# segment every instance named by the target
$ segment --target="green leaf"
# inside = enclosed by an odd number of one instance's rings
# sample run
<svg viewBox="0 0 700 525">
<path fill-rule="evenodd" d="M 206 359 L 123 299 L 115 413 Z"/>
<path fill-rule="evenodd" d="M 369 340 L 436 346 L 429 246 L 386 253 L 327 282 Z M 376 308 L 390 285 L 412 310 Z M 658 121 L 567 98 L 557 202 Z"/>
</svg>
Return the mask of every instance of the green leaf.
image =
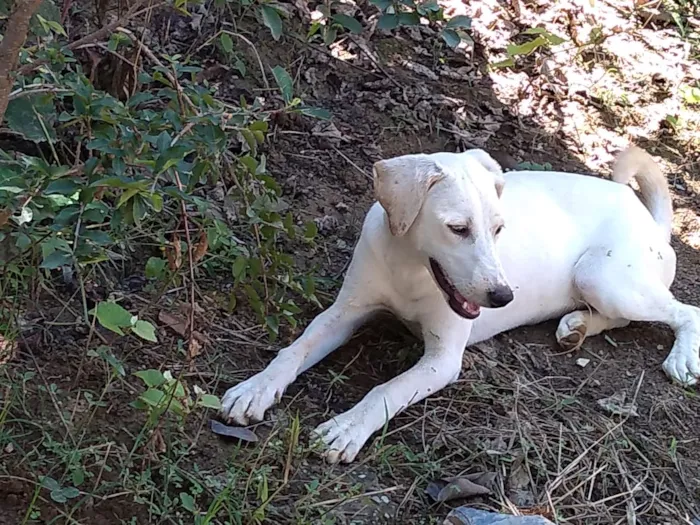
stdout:
<svg viewBox="0 0 700 525">
<path fill-rule="evenodd" d="M 362 32 L 363 28 L 360 22 L 353 17 L 342 13 L 338 13 L 332 16 L 332 20 L 353 33 L 358 34 Z"/>
<path fill-rule="evenodd" d="M 260 316 L 264 315 L 264 305 L 259 295 L 254 288 L 250 285 L 246 285 L 244 288 L 249 300 L 251 306 Z"/>
<path fill-rule="evenodd" d="M 166 266 L 166 260 L 156 257 L 150 257 L 146 263 L 145 272 L 146 277 L 150 279 L 156 279 L 160 278 L 163 274 Z"/>
<path fill-rule="evenodd" d="M 565 42 L 565 39 L 558 36 L 541 27 L 535 27 L 533 28 L 529 28 L 522 32 L 522 34 L 535 35 L 541 35 L 549 44 L 554 45 L 558 45 Z"/>
<path fill-rule="evenodd" d="M 336 39 L 337 35 L 337 31 L 335 27 L 331 25 L 325 25 L 322 30 L 323 41 L 325 45 L 330 46 Z"/>
<path fill-rule="evenodd" d="M 243 256 L 238 256 L 234 262 L 232 268 L 232 273 L 234 278 L 238 281 L 245 279 L 246 272 L 248 265 L 248 259 Z"/>
<path fill-rule="evenodd" d="M 35 142 L 46 142 L 47 136 L 52 142 L 56 137 L 54 126 L 57 116 L 53 102 L 53 94 L 40 94 L 19 97 L 12 100 L 8 103 L 5 115 L 5 120 L 8 127 L 25 138 Z"/>
<path fill-rule="evenodd" d="M 275 40 L 279 40 L 282 34 L 282 20 L 277 10 L 267 5 L 262 5 L 260 8 L 265 26 L 269 28 L 272 35 Z"/>
<path fill-rule="evenodd" d="M 461 43 L 461 38 L 457 32 L 451 29 L 444 29 L 440 34 L 441 37 L 446 44 L 451 48 L 455 48 Z"/>
<path fill-rule="evenodd" d="M 305 225 L 304 233 L 304 237 L 308 240 L 313 240 L 316 236 L 318 232 L 318 227 L 314 221 L 308 221 Z"/>
<path fill-rule="evenodd" d="M 62 490 L 63 496 L 68 499 L 73 499 L 79 496 L 80 492 L 77 488 L 73 487 L 64 487 Z"/>
<path fill-rule="evenodd" d="M 392 1 L 390 0 L 370 0 L 370 3 L 374 5 L 379 8 L 382 12 L 386 11 L 388 8 L 392 6 Z"/>
<path fill-rule="evenodd" d="M 547 44 L 547 40 L 543 36 L 538 36 L 538 37 L 530 41 L 520 45 L 516 45 L 510 44 L 507 47 L 507 52 L 510 57 L 515 56 L 528 55 L 538 48 L 542 46 Z"/>
<path fill-rule="evenodd" d="M 420 16 L 415 12 L 403 12 L 399 14 L 399 25 L 408 26 L 414 26 L 420 24 Z"/>
<path fill-rule="evenodd" d="M 502 68 L 513 67 L 515 64 L 514 58 L 510 57 L 506 59 L 501 61 L 490 64 L 491 69 L 498 69 Z"/>
<path fill-rule="evenodd" d="M 58 250 L 51 253 L 43 259 L 40 268 L 47 269 L 56 269 L 60 267 L 72 264 L 72 254 Z"/>
<path fill-rule="evenodd" d="M 85 474 L 83 470 L 79 468 L 74 469 L 71 474 L 71 479 L 73 483 L 73 485 L 78 486 L 82 485 L 82 484 L 85 480 Z"/>
<path fill-rule="evenodd" d="M 112 244 L 113 240 L 110 235 L 106 232 L 98 230 L 88 230 L 83 233 L 81 237 L 88 239 L 93 243 L 99 246 L 107 246 Z"/>
<path fill-rule="evenodd" d="M 43 17 L 37 13 L 36 15 L 37 19 L 40 23 L 46 32 L 48 33 L 52 31 L 57 34 L 68 37 L 66 33 L 62 26 L 57 22 L 52 20 L 48 20 Z"/>
<path fill-rule="evenodd" d="M 224 51 L 228 54 L 232 53 L 233 49 L 233 42 L 230 36 L 226 33 L 222 33 L 220 37 L 220 43 Z"/>
<path fill-rule="evenodd" d="M 472 19 L 465 15 L 459 15 L 450 19 L 445 25 L 445 29 L 459 29 L 457 28 L 470 29 L 471 27 Z"/>
<path fill-rule="evenodd" d="M 16 186 L 0 186 L 0 191 L 5 191 L 9 193 L 13 193 L 16 194 L 21 193 L 25 190 L 24 189 Z"/>
<path fill-rule="evenodd" d="M 160 194 L 154 193 L 152 193 L 148 196 L 150 196 L 150 200 L 154 210 L 157 212 L 161 212 L 163 208 L 163 198 Z"/>
<path fill-rule="evenodd" d="M 188 493 L 182 492 L 181 491 L 180 495 L 180 500 L 182 507 L 188 511 L 193 514 L 197 514 L 197 511 L 194 498 Z"/>
<path fill-rule="evenodd" d="M 328 110 L 321 108 L 310 107 L 306 106 L 302 106 L 297 109 L 298 112 L 304 115 L 322 120 L 331 120 L 331 114 Z"/>
<path fill-rule="evenodd" d="M 163 403 L 167 396 L 164 392 L 158 389 L 150 388 L 138 398 L 148 405 L 155 407 L 159 406 Z"/>
<path fill-rule="evenodd" d="M 132 327 L 132 331 L 137 335 L 143 339 L 152 342 L 157 342 L 157 339 L 155 331 L 155 327 L 149 322 L 142 320 L 137 320 Z"/>
<path fill-rule="evenodd" d="M 145 384 L 149 388 L 154 388 L 159 386 L 165 383 L 165 378 L 162 372 L 158 370 L 154 369 L 144 370 L 135 372 L 134 375 L 140 378 Z"/>
<path fill-rule="evenodd" d="M 42 479 L 41 484 L 43 487 L 51 491 L 55 491 L 60 490 L 60 484 L 55 479 L 48 476 L 47 476 Z"/>
<path fill-rule="evenodd" d="M 60 504 L 65 503 L 67 502 L 67 498 L 63 495 L 63 491 L 60 489 L 56 490 L 51 491 L 50 496 L 53 501 Z"/>
<path fill-rule="evenodd" d="M 683 99 L 686 104 L 691 105 L 700 104 L 700 88 L 687 85 L 683 85 L 680 89 L 680 93 Z"/>
<path fill-rule="evenodd" d="M 282 94 L 284 100 L 286 104 L 289 104 L 293 98 L 293 91 L 294 91 L 292 79 L 285 69 L 280 66 L 275 66 L 272 71 L 273 75 Z"/>
<path fill-rule="evenodd" d="M 551 45 L 559 45 L 565 42 L 565 39 L 562 38 L 557 35 L 548 32 L 544 34 L 544 36 Z"/>
<path fill-rule="evenodd" d="M 30 19 L 30 29 L 33 34 L 47 36 L 48 34 L 48 30 L 44 29 L 44 25 L 39 21 L 38 16 L 39 14 L 46 21 L 52 21 L 56 22 L 60 21 L 61 13 L 55 2 L 51 0 L 43 0 L 40 4 L 36 14 Z M 8 14 L 3 12 L 2 6 L 4 2 L 0 2 L 0 14 Z"/>
<path fill-rule="evenodd" d="M 72 180 L 68 179 L 59 179 L 50 183 L 44 191 L 45 195 L 57 194 L 69 196 L 74 194 L 77 190 L 81 188 L 81 185 Z"/>
<path fill-rule="evenodd" d="M 275 335 L 278 335 L 279 331 L 279 317 L 276 315 L 268 315 L 265 319 L 267 328 Z"/>
<path fill-rule="evenodd" d="M 120 335 L 124 335 L 124 332 L 120 329 L 122 328 L 131 326 L 132 315 L 125 309 L 117 303 L 109 301 L 110 302 L 102 302 L 98 304 L 94 311 L 100 325 Z"/>
<path fill-rule="evenodd" d="M 399 19 L 398 15 L 394 14 L 384 14 L 379 17 L 379 19 L 377 24 L 377 28 L 385 30 L 389 30 L 394 29 L 399 26 Z"/>
<path fill-rule="evenodd" d="M 221 409 L 221 403 L 218 397 L 214 395 L 210 394 L 203 394 L 199 402 L 202 407 L 218 410 Z"/>
<path fill-rule="evenodd" d="M 244 152 L 245 151 L 250 151 L 252 155 L 255 155 L 257 151 L 257 141 L 252 131 L 245 129 L 241 129 L 240 132 L 243 137 L 245 142 L 248 147 L 247 150 L 244 148 Z"/>
</svg>

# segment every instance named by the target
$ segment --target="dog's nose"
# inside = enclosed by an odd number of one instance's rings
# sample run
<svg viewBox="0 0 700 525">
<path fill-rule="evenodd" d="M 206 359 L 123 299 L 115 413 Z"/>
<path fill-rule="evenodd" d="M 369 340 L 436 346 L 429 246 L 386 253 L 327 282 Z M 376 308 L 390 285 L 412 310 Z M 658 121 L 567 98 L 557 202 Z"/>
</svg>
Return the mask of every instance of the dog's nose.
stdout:
<svg viewBox="0 0 700 525">
<path fill-rule="evenodd" d="M 513 293 L 510 287 L 506 285 L 499 285 L 488 293 L 488 299 L 492 308 L 497 308 L 504 307 L 512 301 L 514 297 Z"/>
</svg>

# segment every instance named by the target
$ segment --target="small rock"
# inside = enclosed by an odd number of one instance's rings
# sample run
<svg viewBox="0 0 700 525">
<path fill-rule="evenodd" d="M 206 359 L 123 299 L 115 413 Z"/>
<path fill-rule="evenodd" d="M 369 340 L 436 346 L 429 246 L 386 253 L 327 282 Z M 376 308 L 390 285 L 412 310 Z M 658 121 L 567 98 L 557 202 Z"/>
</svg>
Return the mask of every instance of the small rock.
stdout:
<svg viewBox="0 0 700 525">
<path fill-rule="evenodd" d="M 590 363 L 590 359 L 584 358 L 580 358 L 576 360 L 576 364 L 581 367 L 584 368 Z"/>
<path fill-rule="evenodd" d="M 342 202 L 338 202 L 335 207 L 338 211 L 343 212 L 343 213 L 348 211 L 349 210 L 349 206 L 346 204 Z"/>
</svg>

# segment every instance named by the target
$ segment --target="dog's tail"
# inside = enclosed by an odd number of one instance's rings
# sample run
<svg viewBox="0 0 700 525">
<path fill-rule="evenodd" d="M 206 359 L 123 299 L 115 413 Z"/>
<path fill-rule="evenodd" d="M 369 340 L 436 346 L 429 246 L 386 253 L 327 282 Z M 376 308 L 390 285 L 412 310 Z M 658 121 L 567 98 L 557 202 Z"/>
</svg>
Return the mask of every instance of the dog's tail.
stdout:
<svg viewBox="0 0 700 525">
<path fill-rule="evenodd" d="M 667 181 L 659 166 L 647 152 L 635 145 L 621 152 L 617 158 L 614 165 L 612 178 L 616 183 L 627 184 L 634 177 L 639 185 L 640 198 L 654 219 L 663 229 L 669 240 L 671 234 L 673 218 L 672 202 Z"/>
</svg>

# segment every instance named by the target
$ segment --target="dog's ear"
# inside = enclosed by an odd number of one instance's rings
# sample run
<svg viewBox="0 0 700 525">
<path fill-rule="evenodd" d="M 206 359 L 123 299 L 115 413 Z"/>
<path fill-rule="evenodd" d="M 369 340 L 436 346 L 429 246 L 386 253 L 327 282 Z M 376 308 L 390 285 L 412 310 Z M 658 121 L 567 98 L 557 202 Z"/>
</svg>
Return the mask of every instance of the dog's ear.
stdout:
<svg viewBox="0 0 700 525">
<path fill-rule="evenodd" d="M 419 213 L 429 189 L 445 176 L 441 168 L 426 155 L 407 155 L 377 162 L 373 166 L 375 196 L 388 215 L 391 233 L 396 236 L 404 235 L 412 225 Z"/>
<path fill-rule="evenodd" d="M 494 175 L 495 181 L 495 187 L 498 197 L 501 197 L 505 183 L 505 180 L 503 176 L 503 170 L 500 164 L 490 155 L 485 151 L 481 149 L 472 149 L 465 152 L 463 152 L 478 162 L 488 171 Z"/>
</svg>

